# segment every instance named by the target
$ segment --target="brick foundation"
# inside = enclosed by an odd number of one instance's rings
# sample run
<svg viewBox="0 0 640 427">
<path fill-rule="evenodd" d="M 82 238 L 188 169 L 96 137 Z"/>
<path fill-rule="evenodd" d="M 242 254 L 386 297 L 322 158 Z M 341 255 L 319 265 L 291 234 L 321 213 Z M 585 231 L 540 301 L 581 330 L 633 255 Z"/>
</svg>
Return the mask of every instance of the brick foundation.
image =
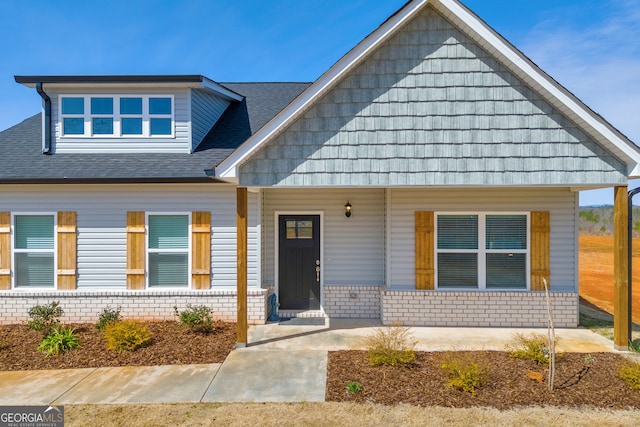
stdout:
<svg viewBox="0 0 640 427">
<path fill-rule="evenodd" d="M 217 319 L 235 322 L 237 310 L 237 294 L 235 290 L 166 291 L 144 291 L 79 291 L 31 292 L 3 291 L 0 295 L 0 324 L 19 323 L 28 320 L 28 310 L 35 305 L 58 301 L 64 312 L 62 322 L 96 322 L 103 309 L 108 306 L 112 308 L 121 307 L 121 313 L 124 318 L 147 320 L 176 320 L 173 307 L 177 306 L 180 311 L 188 304 L 208 306 L 213 309 L 213 316 Z M 253 324 L 264 324 L 266 317 L 267 291 L 263 289 L 248 289 L 248 323 Z"/>
<path fill-rule="evenodd" d="M 381 314 L 380 309 L 380 304 L 381 286 L 324 286 L 324 298 L 323 307 L 325 312 L 328 317 L 339 318 L 370 318 L 379 319 Z"/>
<path fill-rule="evenodd" d="M 399 323 L 409 326 L 512 327 L 546 327 L 548 318 L 544 292 L 476 292 L 471 291 L 459 292 L 429 291 L 386 291 L 381 294 L 383 324 L 387 325 Z M 578 293 L 551 293 L 552 308 L 555 327 L 575 328 L 578 323 Z"/>
</svg>

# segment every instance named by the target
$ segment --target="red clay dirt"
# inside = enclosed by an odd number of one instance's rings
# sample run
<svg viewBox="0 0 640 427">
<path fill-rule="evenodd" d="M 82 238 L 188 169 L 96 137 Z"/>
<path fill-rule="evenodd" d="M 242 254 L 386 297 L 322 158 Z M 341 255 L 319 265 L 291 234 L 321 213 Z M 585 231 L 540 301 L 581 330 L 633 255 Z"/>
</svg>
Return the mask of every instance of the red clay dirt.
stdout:
<svg viewBox="0 0 640 427">
<path fill-rule="evenodd" d="M 579 240 L 579 293 L 582 298 L 613 315 L 614 274 L 613 259 L 613 236 L 602 236 L 580 235 Z M 636 238 L 633 245 L 633 277 L 634 281 L 633 292 L 633 319 L 635 323 L 640 323 L 640 239 Z"/>
</svg>

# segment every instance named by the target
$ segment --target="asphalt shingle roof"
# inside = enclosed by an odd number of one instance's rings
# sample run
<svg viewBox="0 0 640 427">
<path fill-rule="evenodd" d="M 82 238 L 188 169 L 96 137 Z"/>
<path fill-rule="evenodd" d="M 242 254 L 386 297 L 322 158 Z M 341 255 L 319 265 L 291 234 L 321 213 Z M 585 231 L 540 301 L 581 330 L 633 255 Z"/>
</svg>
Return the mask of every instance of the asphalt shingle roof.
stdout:
<svg viewBox="0 0 640 427">
<path fill-rule="evenodd" d="M 251 135 L 270 120 L 306 88 L 311 83 L 222 83 L 229 89 L 245 96 L 245 100 L 231 105 L 214 126 L 197 149 L 191 154 L 143 153 L 121 153 L 59 154 L 48 155 L 42 154 L 42 129 L 41 114 L 36 115 L 0 133 L 0 182 L 14 182 L 76 180 L 170 181 L 208 179 L 211 169 L 218 164 Z"/>
</svg>

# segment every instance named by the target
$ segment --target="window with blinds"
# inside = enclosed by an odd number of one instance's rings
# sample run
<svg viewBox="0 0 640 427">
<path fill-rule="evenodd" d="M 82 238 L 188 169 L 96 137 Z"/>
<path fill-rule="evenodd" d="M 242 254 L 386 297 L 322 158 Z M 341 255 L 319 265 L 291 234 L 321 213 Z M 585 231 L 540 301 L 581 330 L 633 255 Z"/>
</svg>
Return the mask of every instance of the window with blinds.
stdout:
<svg viewBox="0 0 640 427">
<path fill-rule="evenodd" d="M 148 215 L 148 281 L 149 287 L 188 287 L 189 283 L 189 215 Z"/>
<path fill-rule="evenodd" d="M 528 214 L 436 214 L 436 273 L 437 287 L 443 289 L 526 289 L 528 273 Z"/>
<path fill-rule="evenodd" d="M 54 287 L 55 283 L 54 269 L 55 261 L 55 215 L 14 215 L 14 255 L 15 287 Z"/>
</svg>

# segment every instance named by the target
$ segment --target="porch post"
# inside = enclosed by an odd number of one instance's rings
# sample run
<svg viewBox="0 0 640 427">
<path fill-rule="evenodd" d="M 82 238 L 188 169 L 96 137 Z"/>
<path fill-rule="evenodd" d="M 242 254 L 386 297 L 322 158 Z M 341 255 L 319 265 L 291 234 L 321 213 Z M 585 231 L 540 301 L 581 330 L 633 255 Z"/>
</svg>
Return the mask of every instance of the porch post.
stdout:
<svg viewBox="0 0 640 427">
<path fill-rule="evenodd" d="M 247 234 L 248 227 L 247 222 L 247 188 L 241 188 L 237 187 L 237 215 L 236 219 L 237 233 L 237 347 L 245 347 L 247 344 L 247 331 L 248 327 L 247 314 L 247 249 L 248 245 Z"/>
<path fill-rule="evenodd" d="M 629 318 L 628 274 L 629 270 L 628 257 L 628 193 L 627 186 L 618 186 L 614 188 L 614 347 L 619 350 L 628 350 L 629 326 Z"/>
</svg>

